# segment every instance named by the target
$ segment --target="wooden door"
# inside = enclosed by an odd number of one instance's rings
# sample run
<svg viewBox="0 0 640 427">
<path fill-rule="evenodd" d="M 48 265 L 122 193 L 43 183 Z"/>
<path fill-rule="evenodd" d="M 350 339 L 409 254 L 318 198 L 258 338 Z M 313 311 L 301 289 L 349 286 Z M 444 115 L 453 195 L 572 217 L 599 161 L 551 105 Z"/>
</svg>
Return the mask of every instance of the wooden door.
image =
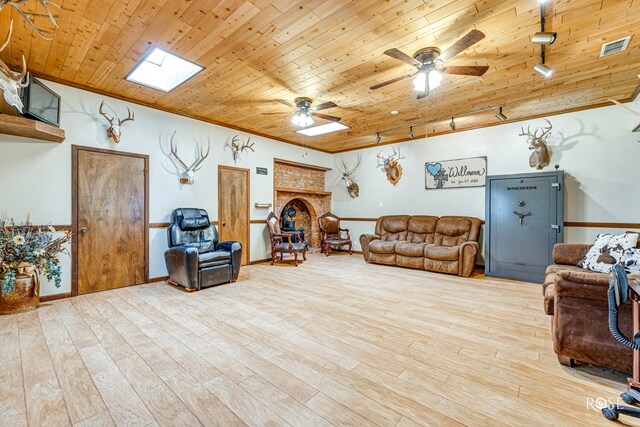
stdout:
<svg viewBox="0 0 640 427">
<path fill-rule="evenodd" d="M 249 244 L 250 203 L 249 198 L 250 193 L 249 170 L 225 166 L 219 166 L 219 178 L 218 182 L 219 206 L 218 224 L 220 241 L 236 241 L 241 242 L 243 250 L 242 255 L 242 265 L 248 264 L 250 259 Z"/>
<path fill-rule="evenodd" d="M 74 232 L 73 247 L 73 295 L 82 294 L 144 283 L 148 280 L 148 180 L 147 176 L 148 164 L 148 156 L 73 146 L 73 228 Z"/>
</svg>

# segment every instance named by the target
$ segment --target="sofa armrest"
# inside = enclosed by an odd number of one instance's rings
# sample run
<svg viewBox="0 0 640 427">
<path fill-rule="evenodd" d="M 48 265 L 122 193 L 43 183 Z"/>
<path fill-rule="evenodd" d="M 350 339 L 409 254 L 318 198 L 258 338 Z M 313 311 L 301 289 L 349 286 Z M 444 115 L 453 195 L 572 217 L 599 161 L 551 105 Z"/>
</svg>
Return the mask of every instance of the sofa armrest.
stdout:
<svg viewBox="0 0 640 427">
<path fill-rule="evenodd" d="M 360 242 L 363 255 L 365 261 L 369 261 L 370 259 L 369 244 L 374 240 L 380 239 L 380 235 L 370 234 L 362 234 L 360 237 Z"/>
<path fill-rule="evenodd" d="M 474 241 L 464 242 L 460 247 L 459 252 L 459 275 L 463 277 L 469 277 L 473 271 L 475 264 L 476 256 L 479 250 L 479 244 Z"/>
<path fill-rule="evenodd" d="M 231 261 L 233 277 L 233 281 L 237 280 L 239 275 L 240 268 L 242 260 L 242 246 L 240 242 L 230 241 L 223 242 L 219 242 L 217 246 L 218 250 L 226 251 L 231 253 Z"/>
<path fill-rule="evenodd" d="M 171 281 L 191 290 L 198 289 L 198 270 L 199 264 L 198 253 L 198 249 L 194 247 L 182 246 L 176 246 L 165 251 L 165 261 L 169 276 Z"/>
<path fill-rule="evenodd" d="M 585 270 L 585 272 L 567 271 L 559 271 L 554 284 L 554 298 L 557 302 L 558 297 L 578 298 L 602 301 L 607 301 L 607 293 L 609 286 L 610 276 L 602 273 L 590 272 Z"/>
<path fill-rule="evenodd" d="M 562 243 L 554 245 L 552 254 L 554 264 L 572 265 L 573 266 L 577 265 L 586 255 L 592 245 L 584 244 L 573 244 Z"/>
</svg>

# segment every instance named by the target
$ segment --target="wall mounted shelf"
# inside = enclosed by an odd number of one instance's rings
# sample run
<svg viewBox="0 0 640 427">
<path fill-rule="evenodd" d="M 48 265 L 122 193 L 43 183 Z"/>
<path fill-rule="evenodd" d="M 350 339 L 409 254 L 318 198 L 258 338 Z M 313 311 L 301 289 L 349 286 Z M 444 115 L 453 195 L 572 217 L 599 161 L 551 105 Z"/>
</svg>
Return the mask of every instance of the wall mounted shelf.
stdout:
<svg viewBox="0 0 640 427">
<path fill-rule="evenodd" d="M 277 192 L 299 193 L 303 194 L 322 195 L 324 196 L 333 194 L 331 192 L 314 190 L 295 189 L 289 188 L 284 188 L 276 187 L 275 190 Z"/>
<path fill-rule="evenodd" d="M 61 129 L 36 120 L 4 114 L 0 114 L 0 134 L 4 134 L 30 138 L 42 141 L 59 143 L 65 140 L 65 131 Z"/>
</svg>

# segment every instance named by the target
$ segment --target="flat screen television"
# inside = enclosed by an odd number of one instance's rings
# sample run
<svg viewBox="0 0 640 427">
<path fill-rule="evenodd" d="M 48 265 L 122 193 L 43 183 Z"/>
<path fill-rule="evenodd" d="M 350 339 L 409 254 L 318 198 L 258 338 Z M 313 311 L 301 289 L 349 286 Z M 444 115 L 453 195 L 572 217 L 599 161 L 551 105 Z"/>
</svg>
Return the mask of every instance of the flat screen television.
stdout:
<svg viewBox="0 0 640 427">
<path fill-rule="evenodd" d="M 56 127 L 60 126 L 60 109 L 61 99 L 59 95 L 54 92 L 33 76 L 29 75 L 29 85 L 23 89 L 21 98 L 24 105 L 23 116 L 45 122 Z"/>
</svg>

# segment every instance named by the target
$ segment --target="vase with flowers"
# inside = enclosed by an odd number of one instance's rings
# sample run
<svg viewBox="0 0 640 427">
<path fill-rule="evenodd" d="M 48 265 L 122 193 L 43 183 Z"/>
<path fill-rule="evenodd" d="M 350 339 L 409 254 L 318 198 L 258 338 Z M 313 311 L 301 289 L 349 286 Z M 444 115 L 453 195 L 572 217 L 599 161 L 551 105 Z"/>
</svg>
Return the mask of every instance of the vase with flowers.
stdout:
<svg viewBox="0 0 640 427">
<path fill-rule="evenodd" d="M 68 231 L 59 232 L 50 226 L 33 226 L 28 223 L 17 227 L 13 221 L 0 220 L 0 314 L 11 314 L 36 309 L 39 303 L 40 273 L 59 288 L 61 284 L 61 272 L 59 254 L 68 253 L 66 244 L 70 241 L 71 235 Z"/>
</svg>

